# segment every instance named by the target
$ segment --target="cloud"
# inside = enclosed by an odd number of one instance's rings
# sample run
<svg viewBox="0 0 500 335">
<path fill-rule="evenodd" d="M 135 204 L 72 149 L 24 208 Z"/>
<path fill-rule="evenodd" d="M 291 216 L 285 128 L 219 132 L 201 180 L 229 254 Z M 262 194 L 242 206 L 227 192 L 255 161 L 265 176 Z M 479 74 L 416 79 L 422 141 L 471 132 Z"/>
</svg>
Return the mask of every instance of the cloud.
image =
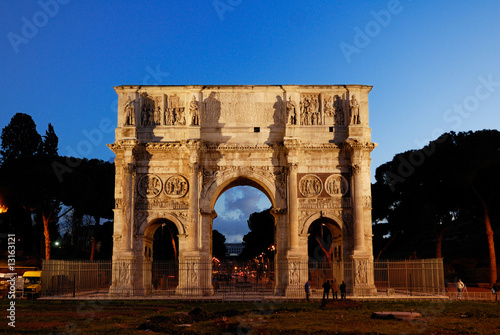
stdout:
<svg viewBox="0 0 500 335">
<path fill-rule="evenodd" d="M 252 187 L 246 186 L 239 186 L 226 191 L 218 200 L 215 205 L 215 209 L 218 215 L 213 222 L 213 229 L 217 230 L 226 237 L 226 242 L 231 243 L 241 242 L 244 235 L 249 232 L 247 221 L 250 215 L 255 212 L 260 212 L 272 206 L 269 199 L 260 191 Z"/>
</svg>

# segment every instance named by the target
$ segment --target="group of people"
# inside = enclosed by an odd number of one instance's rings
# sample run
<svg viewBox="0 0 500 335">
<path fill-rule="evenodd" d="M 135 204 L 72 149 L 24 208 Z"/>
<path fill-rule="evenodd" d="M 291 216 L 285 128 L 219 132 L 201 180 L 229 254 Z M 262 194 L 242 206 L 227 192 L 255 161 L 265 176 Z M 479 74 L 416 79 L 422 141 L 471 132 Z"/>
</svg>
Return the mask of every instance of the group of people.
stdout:
<svg viewBox="0 0 500 335">
<path fill-rule="evenodd" d="M 332 292 L 332 299 L 338 299 L 338 292 L 340 289 L 341 299 L 346 299 L 346 285 L 344 281 L 343 280 L 339 287 L 337 284 L 335 277 L 333 280 L 328 280 L 322 285 L 323 289 L 323 295 L 322 300 L 324 301 L 328 300 L 330 289 Z M 310 286 L 309 281 L 307 281 L 304 287 L 307 301 L 309 301 L 310 293 Z"/>
</svg>

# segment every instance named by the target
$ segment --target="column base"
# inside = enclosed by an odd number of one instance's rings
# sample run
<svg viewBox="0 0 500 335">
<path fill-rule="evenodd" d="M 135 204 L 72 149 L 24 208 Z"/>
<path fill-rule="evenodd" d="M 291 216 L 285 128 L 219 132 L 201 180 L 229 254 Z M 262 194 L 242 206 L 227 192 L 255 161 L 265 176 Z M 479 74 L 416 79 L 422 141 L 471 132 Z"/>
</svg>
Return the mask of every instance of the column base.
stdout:
<svg viewBox="0 0 500 335">
<path fill-rule="evenodd" d="M 353 273 L 354 277 L 353 284 L 353 296 L 372 296 L 377 294 L 377 290 L 374 284 L 374 277 L 373 262 L 372 258 L 363 252 L 354 253 L 351 257 L 353 264 Z"/>
</svg>

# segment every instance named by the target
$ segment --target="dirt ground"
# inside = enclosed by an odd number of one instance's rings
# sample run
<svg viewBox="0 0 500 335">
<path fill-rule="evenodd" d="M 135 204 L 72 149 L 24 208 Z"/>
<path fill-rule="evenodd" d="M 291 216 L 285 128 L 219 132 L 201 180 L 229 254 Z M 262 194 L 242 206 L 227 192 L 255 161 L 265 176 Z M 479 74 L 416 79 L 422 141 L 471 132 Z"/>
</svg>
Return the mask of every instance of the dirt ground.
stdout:
<svg viewBox="0 0 500 335">
<path fill-rule="evenodd" d="M 331 301 L 324 306 L 319 302 L 287 302 L 275 301 L 249 302 L 203 303 L 172 301 L 111 301 L 107 300 L 93 301 L 15 301 L 15 328 L 8 325 L 8 308 L 9 300 L 1 300 L 2 315 L 0 329 L 2 333 L 23 334 L 218 334 L 500 334 L 500 303 L 491 302 L 441 301 L 368 301 L 360 302 L 351 300 Z M 372 317 L 373 313 L 381 311 L 403 311 L 421 313 L 421 317 L 411 321 L 401 321 L 394 319 L 377 319 Z"/>
</svg>

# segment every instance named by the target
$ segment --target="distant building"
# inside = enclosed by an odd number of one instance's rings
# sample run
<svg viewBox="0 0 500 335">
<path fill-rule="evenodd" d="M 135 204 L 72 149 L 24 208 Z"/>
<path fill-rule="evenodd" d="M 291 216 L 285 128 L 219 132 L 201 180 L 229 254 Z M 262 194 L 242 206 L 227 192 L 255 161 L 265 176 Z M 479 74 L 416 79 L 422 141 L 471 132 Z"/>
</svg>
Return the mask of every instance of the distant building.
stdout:
<svg viewBox="0 0 500 335">
<path fill-rule="evenodd" d="M 238 256 L 242 253 L 244 246 L 244 244 L 242 243 L 225 243 L 226 249 L 226 256 Z"/>
</svg>

